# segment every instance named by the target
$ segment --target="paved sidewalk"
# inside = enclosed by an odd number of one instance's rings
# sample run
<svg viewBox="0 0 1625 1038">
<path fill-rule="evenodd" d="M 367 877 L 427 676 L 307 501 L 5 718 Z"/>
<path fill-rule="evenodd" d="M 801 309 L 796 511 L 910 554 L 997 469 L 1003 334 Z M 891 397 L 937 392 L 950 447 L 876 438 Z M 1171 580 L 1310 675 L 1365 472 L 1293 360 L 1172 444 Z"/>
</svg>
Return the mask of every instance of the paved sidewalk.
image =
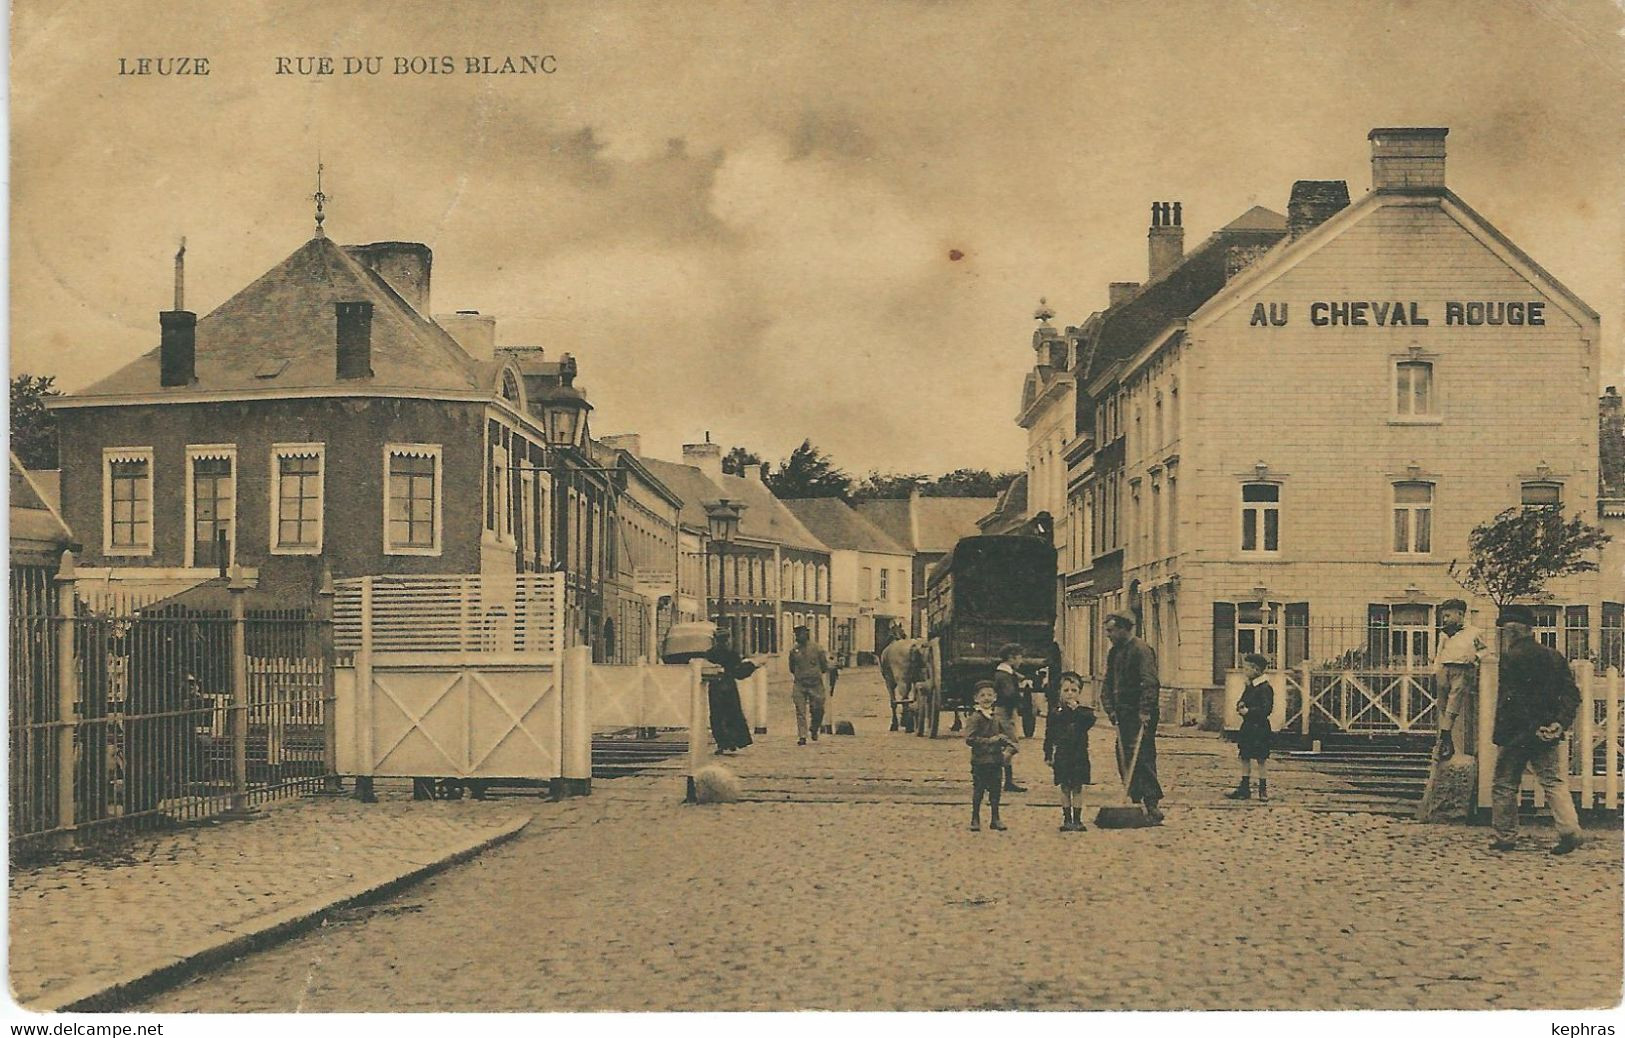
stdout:
<svg viewBox="0 0 1625 1038">
<path fill-rule="evenodd" d="M 336 906 L 383 894 L 518 833 L 543 805 L 532 799 L 412 803 L 407 789 L 380 790 L 380 803 L 365 805 L 348 798 L 309 798 L 271 803 L 257 819 L 213 824 L 139 838 L 114 860 L 73 860 L 13 873 L 9 891 L 11 996 L 25 1008 L 41 1011 L 105 1008 L 171 984 L 188 973 L 231 958 L 293 932 Z"/>
</svg>

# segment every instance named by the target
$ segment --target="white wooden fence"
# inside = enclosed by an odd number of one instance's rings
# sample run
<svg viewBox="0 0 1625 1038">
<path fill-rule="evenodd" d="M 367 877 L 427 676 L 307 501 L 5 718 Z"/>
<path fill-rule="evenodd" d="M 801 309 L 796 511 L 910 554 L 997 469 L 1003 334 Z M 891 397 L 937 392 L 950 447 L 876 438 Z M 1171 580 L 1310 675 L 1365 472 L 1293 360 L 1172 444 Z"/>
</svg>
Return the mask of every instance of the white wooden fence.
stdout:
<svg viewBox="0 0 1625 1038">
<path fill-rule="evenodd" d="M 1580 708 L 1565 744 L 1570 791 L 1577 795 L 1580 809 L 1621 810 L 1621 763 L 1625 758 L 1625 738 L 1621 726 L 1625 695 L 1620 671 L 1613 667 L 1598 675 L 1591 661 L 1579 660 L 1571 664 L 1581 695 Z M 1478 719 L 1478 807 L 1488 810 L 1492 803 L 1491 791 L 1496 750 L 1492 739 L 1498 688 L 1498 668 L 1493 658 L 1487 658 L 1481 668 Z M 1545 807 L 1545 797 L 1531 775 L 1525 774 L 1523 786 L 1524 797 L 1532 796 L 1536 807 Z"/>
</svg>

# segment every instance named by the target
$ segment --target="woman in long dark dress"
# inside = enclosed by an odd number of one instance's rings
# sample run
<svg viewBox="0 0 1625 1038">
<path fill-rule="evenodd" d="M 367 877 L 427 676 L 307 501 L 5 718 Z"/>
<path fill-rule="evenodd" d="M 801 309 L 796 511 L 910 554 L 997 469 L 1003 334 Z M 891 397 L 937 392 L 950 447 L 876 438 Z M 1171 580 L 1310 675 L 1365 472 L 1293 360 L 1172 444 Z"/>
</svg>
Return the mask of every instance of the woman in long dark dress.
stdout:
<svg viewBox="0 0 1625 1038">
<path fill-rule="evenodd" d="M 755 664 L 742 658 L 732 646 L 730 632 L 724 628 L 716 632 L 712 648 L 705 658 L 722 669 L 722 674 L 708 679 L 708 693 L 711 728 L 717 753 L 729 753 L 752 744 L 750 728 L 743 712 L 737 681 L 752 675 L 756 668 Z"/>
</svg>

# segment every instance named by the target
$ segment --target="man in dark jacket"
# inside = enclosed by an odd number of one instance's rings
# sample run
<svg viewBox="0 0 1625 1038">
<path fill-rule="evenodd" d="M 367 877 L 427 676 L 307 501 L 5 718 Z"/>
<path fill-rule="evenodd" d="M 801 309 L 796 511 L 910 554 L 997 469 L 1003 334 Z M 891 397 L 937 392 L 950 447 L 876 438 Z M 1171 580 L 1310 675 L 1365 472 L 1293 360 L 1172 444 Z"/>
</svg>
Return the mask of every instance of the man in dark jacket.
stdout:
<svg viewBox="0 0 1625 1038">
<path fill-rule="evenodd" d="M 1563 737 L 1578 713 L 1580 695 L 1567 662 L 1558 652 L 1537 643 L 1531 635 L 1535 617 L 1529 607 L 1509 606 L 1501 610 L 1498 623 L 1509 635 L 1499 663 L 1499 687 L 1492 740 L 1498 748 L 1492 786 L 1492 825 L 1497 836 L 1490 849 L 1504 851 L 1515 849 L 1519 823 L 1518 811 L 1519 791 L 1525 769 L 1532 769 L 1539 780 L 1560 837 L 1551 853 L 1569 854 L 1583 843 L 1576 809 L 1567 786 Z"/>
<path fill-rule="evenodd" d="M 1130 801 L 1142 803 L 1153 823 L 1160 824 L 1164 816 L 1157 806 L 1164 795 L 1157 776 L 1155 732 L 1159 717 L 1160 682 L 1155 651 L 1146 643 L 1133 635 L 1135 620 L 1127 614 L 1114 612 L 1107 616 L 1104 627 L 1110 646 L 1101 692 L 1102 707 L 1117 730 L 1117 750 L 1120 774 L 1133 769 L 1127 780 Z"/>
</svg>

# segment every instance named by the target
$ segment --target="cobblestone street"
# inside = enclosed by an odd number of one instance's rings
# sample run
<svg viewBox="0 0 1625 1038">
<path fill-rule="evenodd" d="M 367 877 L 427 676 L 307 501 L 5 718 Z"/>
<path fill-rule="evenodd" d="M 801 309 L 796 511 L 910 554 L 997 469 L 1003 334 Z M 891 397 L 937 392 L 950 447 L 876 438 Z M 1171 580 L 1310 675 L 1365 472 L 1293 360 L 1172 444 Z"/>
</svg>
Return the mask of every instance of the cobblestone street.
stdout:
<svg viewBox="0 0 1625 1038">
<path fill-rule="evenodd" d="M 359 910 L 143 1003 L 148 1011 L 395 1011 L 1415 1008 L 1544 1008 L 1613 1005 L 1621 994 L 1621 873 L 1617 829 L 1566 859 L 1548 856 L 1549 830 L 1528 832 L 1518 853 L 1490 854 L 1486 828 L 1425 826 L 1385 816 L 1315 810 L 1317 777 L 1288 763 L 1271 771 L 1275 803 L 1234 805 L 1219 796 L 1234 781 L 1233 749 L 1210 735 L 1170 733 L 1163 765 L 1169 820 L 1161 829 L 1063 834 L 1036 741 L 1017 760 L 1029 793 L 1010 796 L 1007 832 L 966 832 L 967 754 L 959 739 L 922 740 L 887 732 L 880 681 L 872 669 L 843 676 L 835 716 L 855 721 L 859 735 L 796 748 L 785 690 L 775 686 L 771 732 L 735 760 L 750 800 L 721 807 L 681 806 L 676 773 L 598 782 L 590 799 L 537 807 L 538 819 L 514 840 L 371 909 Z M 1087 789 L 1086 820 L 1112 798 L 1109 729 L 1094 734 L 1097 785 Z M 469 802 L 431 808 L 476 810 Z"/>
</svg>

